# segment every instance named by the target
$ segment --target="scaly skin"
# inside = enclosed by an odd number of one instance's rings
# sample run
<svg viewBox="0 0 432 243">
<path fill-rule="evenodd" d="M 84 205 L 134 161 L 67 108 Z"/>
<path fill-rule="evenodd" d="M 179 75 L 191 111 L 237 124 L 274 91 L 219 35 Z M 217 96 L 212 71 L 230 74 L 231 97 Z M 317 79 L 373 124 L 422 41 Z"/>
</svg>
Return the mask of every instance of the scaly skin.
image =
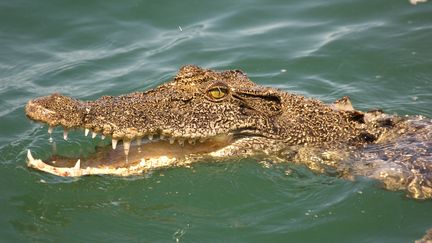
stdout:
<svg viewBox="0 0 432 243">
<path fill-rule="evenodd" d="M 154 89 L 144 92 L 137 92 L 116 97 L 105 96 L 95 101 L 81 101 L 58 94 L 30 100 L 26 106 L 26 114 L 30 119 L 48 124 L 50 127 L 61 126 L 67 130 L 79 128 L 91 131 L 95 134 L 112 137 L 113 149 L 121 139 L 124 154 L 102 148 L 93 156 L 79 160 L 77 164 L 68 159 L 59 157 L 51 158 L 56 161 L 45 163 L 32 157 L 29 151 L 29 166 L 62 176 L 78 176 L 90 174 L 103 174 L 128 175 L 140 173 L 157 167 L 186 165 L 195 161 L 231 159 L 237 157 L 264 157 L 280 161 L 289 161 L 307 166 L 314 171 L 351 179 L 357 176 L 366 176 L 380 180 L 385 188 L 392 190 L 406 190 L 409 196 L 420 199 L 432 197 L 432 171 L 431 154 L 432 122 L 422 117 L 402 117 L 386 115 L 380 111 L 361 112 L 353 109 L 347 96 L 330 105 L 308 98 L 255 84 L 242 72 L 237 70 L 219 72 L 190 65 L 181 68 L 173 80 Z"/>
</svg>

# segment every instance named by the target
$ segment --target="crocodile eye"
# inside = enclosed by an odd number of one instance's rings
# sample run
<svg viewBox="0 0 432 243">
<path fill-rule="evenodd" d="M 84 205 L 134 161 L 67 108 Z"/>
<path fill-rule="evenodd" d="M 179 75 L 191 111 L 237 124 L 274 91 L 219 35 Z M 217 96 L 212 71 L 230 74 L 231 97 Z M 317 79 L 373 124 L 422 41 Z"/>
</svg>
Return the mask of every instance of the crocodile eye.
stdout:
<svg viewBox="0 0 432 243">
<path fill-rule="evenodd" d="M 210 83 L 205 92 L 207 98 L 211 100 L 212 101 L 220 101 L 227 97 L 229 94 L 230 90 L 228 86 L 225 82 L 217 80 L 215 80 Z"/>
<path fill-rule="evenodd" d="M 208 94 L 210 97 L 211 98 L 217 100 L 224 98 L 228 93 L 228 89 L 226 87 L 222 87 L 216 86 L 218 87 L 212 87 L 212 88 L 208 90 Z"/>
<path fill-rule="evenodd" d="M 227 90 L 223 88 L 219 87 L 215 87 L 215 88 L 210 89 L 208 92 L 211 98 L 216 99 L 216 100 L 221 99 L 227 95 Z"/>
</svg>

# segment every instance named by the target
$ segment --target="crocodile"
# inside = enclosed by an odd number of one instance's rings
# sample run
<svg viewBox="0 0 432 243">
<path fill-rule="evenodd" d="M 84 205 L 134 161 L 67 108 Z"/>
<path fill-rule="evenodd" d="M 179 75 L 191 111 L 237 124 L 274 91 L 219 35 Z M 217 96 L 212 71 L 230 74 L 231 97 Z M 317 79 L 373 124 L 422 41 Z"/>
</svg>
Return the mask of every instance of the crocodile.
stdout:
<svg viewBox="0 0 432 243">
<path fill-rule="evenodd" d="M 422 116 L 401 116 L 387 114 L 380 110 L 361 111 L 353 108 L 350 99 L 346 96 L 329 105 L 316 99 L 268 87 L 260 86 L 249 79 L 245 73 L 239 70 L 216 71 L 192 65 L 188 65 L 181 68 L 172 80 L 153 89 L 117 96 L 103 96 L 94 101 L 83 101 L 56 93 L 28 101 L 24 110 L 28 118 L 48 125 L 48 133 L 58 126 L 63 128 L 64 140 L 68 139 L 68 131 L 82 129 L 86 137 L 91 133 L 91 137 L 110 138 L 105 140 L 105 146 L 98 146 L 93 154 L 79 158 L 71 158 L 54 154 L 45 161 L 35 158 L 29 149 L 27 154 L 29 167 L 57 175 L 72 177 L 96 174 L 107 174 L 119 176 L 128 176 L 140 174 L 162 167 L 188 166 L 198 161 L 221 161 L 250 158 L 278 163 L 286 162 L 306 166 L 314 172 L 353 180 L 359 177 L 367 177 L 376 180 L 387 190 L 404 191 L 410 198 L 423 199 L 432 198 L 432 120 Z"/>
</svg>

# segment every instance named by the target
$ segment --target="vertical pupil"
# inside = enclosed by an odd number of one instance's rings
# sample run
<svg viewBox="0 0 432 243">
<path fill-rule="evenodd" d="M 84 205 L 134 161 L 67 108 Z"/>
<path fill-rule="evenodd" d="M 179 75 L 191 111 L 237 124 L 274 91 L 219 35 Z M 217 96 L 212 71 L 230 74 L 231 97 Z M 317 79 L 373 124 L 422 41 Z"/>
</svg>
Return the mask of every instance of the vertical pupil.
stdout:
<svg viewBox="0 0 432 243">
<path fill-rule="evenodd" d="M 215 93 L 213 93 L 215 98 L 221 98 L 223 95 L 223 93 L 220 88 L 215 89 L 213 92 Z"/>
<path fill-rule="evenodd" d="M 224 97 L 225 97 L 226 93 L 226 89 L 225 91 L 224 89 L 220 87 L 216 87 L 214 88 L 209 91 L 209 95 L 213 98 L 216 99 L 220 99 Z"/>
</svg>

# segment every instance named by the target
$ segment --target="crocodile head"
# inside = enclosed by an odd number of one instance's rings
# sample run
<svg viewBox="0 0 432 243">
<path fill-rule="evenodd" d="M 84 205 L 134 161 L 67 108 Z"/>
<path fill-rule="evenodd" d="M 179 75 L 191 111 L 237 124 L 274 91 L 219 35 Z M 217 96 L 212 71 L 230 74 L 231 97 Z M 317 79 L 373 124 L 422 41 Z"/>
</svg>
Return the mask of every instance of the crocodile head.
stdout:
<svg viewBox="0 0 432 243">
<path fill-rule="evenodd" d="M 92 157 L 71 159 L 54 157 L 48 162 L 33 158 L 32 154 L 28 151 L 29 166 L 62 176 L 78 176 L 88 174 L 107 174 L 128 175 L 138 173 L 156 167 L 189 163 L 198 158 L 213 157 L 225 157 L 229 155 L 254 153 L 263 149 L 262 145 L 268 140 L 272 143 L 283 140 L 278 127 L 274 120 L 281 112 L 281 92 L 274 89 L 261 87 L 250 81 L 243 72 L 236 70 L 217 72 L 190 65 L 181 68 L 173 80 L 149 91 L 133 93 L 116 97 L 104 96 L 94 101 L 82 101 L 58 94 L 37 98 L 28 102 L 25 109 L 27 115 L 30 119 L 47 124 L 51 134 L 53 127 L 60 126 L 64 128 L 64 139 L 67 139 L 68 130 L 83 129 L 86 135 L 91 132 L 93 138 L 97 135 L 112 138 L 112 148 L 99 149 Z M 252 149 L 259 139 L 262 147 Z"/>
</svg>

